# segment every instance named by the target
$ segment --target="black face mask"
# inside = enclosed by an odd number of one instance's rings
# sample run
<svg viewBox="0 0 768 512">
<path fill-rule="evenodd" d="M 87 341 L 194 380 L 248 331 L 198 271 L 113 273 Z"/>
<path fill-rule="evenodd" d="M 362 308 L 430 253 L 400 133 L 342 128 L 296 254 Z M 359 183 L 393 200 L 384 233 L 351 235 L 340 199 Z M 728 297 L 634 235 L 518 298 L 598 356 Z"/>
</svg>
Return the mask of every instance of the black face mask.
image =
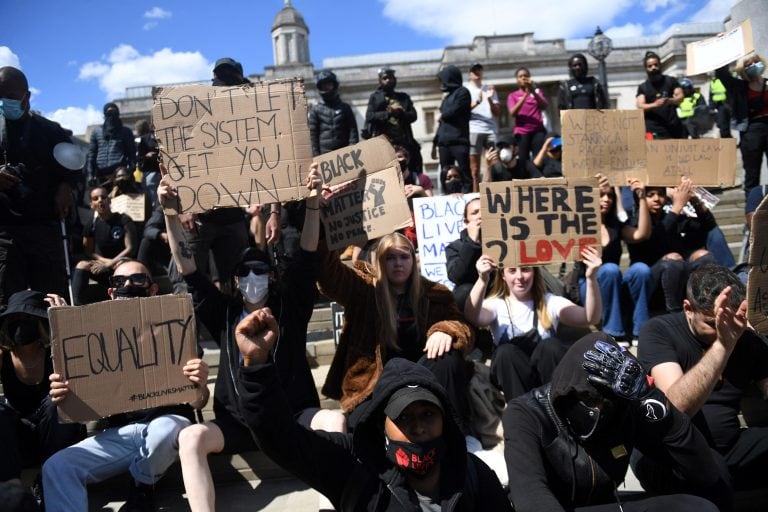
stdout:
<svg viewBox="0 0 768 512">
<path fill-rule="evenodd" d="M 387 460 L 391 462 L 399 469 L 417 478 L 423 478 L 429 475 L 433 469 L 443 458 L 447 449 L 445 442 L 442 436 L 440 436 L 434 440 L 422 443 L 414 443 L 395 441 L 387 438 L 386 455 Z"/>
<path fill-rule="evenodd" d="M 653 82 L 657 82 L 661 80 L 662 78 L 662 73 L 660 69 L 654 69 L 656 70 L 648 71 L 647 73 L 649 80 Z"/>
<path fill-rule="evenodd" d="M 130 286 L 128 287 L 120 287 L 115 289 L 114 294 L 116 299 L 123 299 L 141 297 L 149 297 L 149 287 Z"/>
<path fill-rule="evenodd" d="M 36 318 L 26 317 L 9 323 L 7 329 L 8 335 L 13 342 L 18 345 L 26 345 L 40 339 L 39 322 Z"/>
<path fill-rule="evenodd" d="M 320 95 L 322 99 L 325 103 L 330 103 L 334 101 L 335 101 L 338 96 L 337 91 L 338 90 L 334 89 L 330 91 L 321 92 Z"/>
<path fill-rule="evenodd" d="M 460 179 L 453 179 L 445 181 L 445 189 L 446 193 L 450 194 L 457 193 L 461 193 L 463 190 L 463 185 Z"/>
</svg>

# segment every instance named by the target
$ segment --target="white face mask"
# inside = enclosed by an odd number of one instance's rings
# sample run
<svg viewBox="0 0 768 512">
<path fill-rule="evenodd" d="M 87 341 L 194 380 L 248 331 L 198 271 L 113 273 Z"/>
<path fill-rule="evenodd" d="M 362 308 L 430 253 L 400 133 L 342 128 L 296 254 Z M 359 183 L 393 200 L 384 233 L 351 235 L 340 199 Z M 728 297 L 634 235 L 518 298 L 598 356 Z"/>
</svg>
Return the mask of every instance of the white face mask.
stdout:
<svg viewBox="0 0 768 512">
<path fill-rule="evenodd" d="M 507 163 L 511 161 L 513 157 L 513 153 L 511 149 L 507 148 L 502 148 L 499 153 L 499 157 L 502 162 Z"/>
<path fill-rule="evenodd" d="M 268 284 L 269 277 L 268 274 L 263 274 L 255 275 L 251 270 L 247 276 L 238 278 L 238 288 L 242 295 L 245 301 L 251 304 L 258 304 L 265 299 L 269 291 Z"/>
</svg>

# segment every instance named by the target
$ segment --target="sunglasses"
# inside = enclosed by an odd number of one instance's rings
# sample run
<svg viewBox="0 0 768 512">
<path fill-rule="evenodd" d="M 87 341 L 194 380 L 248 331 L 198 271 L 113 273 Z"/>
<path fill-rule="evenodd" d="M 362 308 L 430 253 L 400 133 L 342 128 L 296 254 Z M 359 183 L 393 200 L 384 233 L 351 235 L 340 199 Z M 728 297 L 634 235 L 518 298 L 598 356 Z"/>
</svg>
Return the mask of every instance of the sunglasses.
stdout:
<svg viewBox="0 0 768 512">
<path fill-rule="evenodd" d="M 130 281 L 132 285 L 143 287 L 152 284 L 151 277 L 145 273 L 135 273 L 127 276 L 119 275 L 111 276 L 109 280 L 111 287 L 116 288 L 124 287 L 127 282 Z"/>
<path fill-rule="evenodd" d="M 269 265 L 264 262 L 260 261 L 255 261 L 251 262 L 242 263 L 236 268 L 235 273 L 238 277 L 246 277 L 251 271 L 255 275 L 261 275 L 269 273 L 270 269 Z"/>
</svg>

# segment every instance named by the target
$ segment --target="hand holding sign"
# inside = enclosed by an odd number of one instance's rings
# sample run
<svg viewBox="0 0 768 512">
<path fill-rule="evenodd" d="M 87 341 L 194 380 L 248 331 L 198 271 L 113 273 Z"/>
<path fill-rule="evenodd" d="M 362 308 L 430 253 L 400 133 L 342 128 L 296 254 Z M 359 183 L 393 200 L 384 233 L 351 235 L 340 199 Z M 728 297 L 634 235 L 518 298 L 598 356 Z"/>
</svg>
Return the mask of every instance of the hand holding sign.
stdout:
<svg viewBox="0 0 768 512">
<path fill-rule="evenodd" d="M 486 283 L 487 283 L 493 270 L 497 269 L 497 264 L 490 256 L 486 255 L 481 255 L 481 257 L 477 260 L 476 264 L 476 268 L 478 272 L 479 279 Z"/>
<path fill-rule="evenodd" d="M 264 363 L 268 360 L 269 353 L 277 340 L 279 333 L 279 327 L 276 319 L 269 308 L 262 308 L 252 313 L 247 317 L 240 321 L 236 327 L 235 336 L 238 347 L 244 358 L 243 365 L 248 366 Z"/>
<path fill-rule="evenodd" d="M 49 394 L 53 403 L 57 405 L 61 403 L 69 394 L 69 389 L 68 382 L 62 380 L 61 374 L 53 373 L 49 376 L 50 386 Z"/>
</svg>

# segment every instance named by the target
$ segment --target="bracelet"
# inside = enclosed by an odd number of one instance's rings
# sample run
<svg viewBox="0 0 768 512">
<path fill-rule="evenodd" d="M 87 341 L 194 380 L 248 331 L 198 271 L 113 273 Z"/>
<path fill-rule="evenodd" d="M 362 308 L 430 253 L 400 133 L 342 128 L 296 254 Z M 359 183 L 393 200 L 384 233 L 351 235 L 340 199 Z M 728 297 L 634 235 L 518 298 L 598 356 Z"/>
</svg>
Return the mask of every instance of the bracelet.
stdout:
<svg viewBox="0 0 768 512">
<path fill-rule="evenodd" d="M 313 207 L 306 206 L 305 209 L 307 210 L 311 210 L 316 211 L 320 209 L 319 207 L 311 208 Z"/>
<path fill-rule="evenodd" d="M 280 212 L 276 211 L 271 211 L 269 215 L 273 215 L 274 214 L 278 216 L 278 217 L 280 216 Z"/>
</svg>

